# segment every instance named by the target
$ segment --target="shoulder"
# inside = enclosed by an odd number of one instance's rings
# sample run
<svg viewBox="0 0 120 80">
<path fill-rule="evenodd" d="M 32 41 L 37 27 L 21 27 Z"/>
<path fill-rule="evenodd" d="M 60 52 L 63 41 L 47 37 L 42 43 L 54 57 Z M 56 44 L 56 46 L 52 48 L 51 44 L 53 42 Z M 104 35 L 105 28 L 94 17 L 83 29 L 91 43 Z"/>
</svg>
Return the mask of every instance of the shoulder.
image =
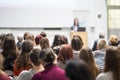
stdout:
<svg viewBox="0 0 120 80">
<path fill-rule="evenodd" d="M 107 73 L 102 73 L 97 76 L 96 79 L 97 80 L 113 80 L 112 77 L 112 72 L 105 72 Z"/>
<path fill-rule="evenodd" d="M 25 78 L 29 75 L 26 74 L 30 73 L 26 70 L 25 70 L 23 71 L 19 74 L 19 75 L 17 79 L 20 80 L 27 79 Z"/>
<path fill-rule="evenodd" d="M 41 72 L 36 73 L 34 76 L 33 76 L 31 80 L 39 80 L 40 76 L 42 75 Z"/>
</svg>

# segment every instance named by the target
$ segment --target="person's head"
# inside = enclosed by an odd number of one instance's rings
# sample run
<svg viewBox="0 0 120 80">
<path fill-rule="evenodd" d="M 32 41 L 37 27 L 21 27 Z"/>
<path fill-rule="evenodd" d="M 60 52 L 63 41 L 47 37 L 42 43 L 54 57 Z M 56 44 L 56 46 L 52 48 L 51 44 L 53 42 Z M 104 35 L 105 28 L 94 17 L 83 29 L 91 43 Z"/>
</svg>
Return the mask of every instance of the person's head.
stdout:
<svg viewBox="0 0 120 80">
<path fill-rule="evenodd" d="M 28 39 L 27 38 L 30 33 L 31 32 L 25 32 L 23 36 L 24 40 Z"/>
<path fill-rule="evenodd" d="M 60 35 L 58 34 L 57 34 L 54 36 L 53 45 L 52 47 L 58 46 L 59 44 L 59 39 Z"/>
<path fill-rule="evenodd" d="M 74 26 L 79 26 L 79 22 L 78 18 L 74 18 Z"/>
<path fill-rule="evenodd" d="M 74 35 L 71 41 L 71 45 L 73 50 L 80 50 L 82 48 L 83 44 L 81 37 L 77 35 Z"/>
<path fill-rule="evenodd" d="M 22 50 L 21 54 L 28 53 L 33 49 L 33 44 L 31 40 L 25 40 L 22 45 Z"/>
<path fill-rule="evenodd" d="M 40 41 L 42 38 L 42 36 L 40 35 L 38 35 L 35 37 L 35 41 L 36 45 L 39 45 Z"/>
<path fill-rule="evenodd" d="M 45 32 L 41 32 L 40 34 L 42 37 L 46 37 L 47 36 Z"/>
<path fill-rule="evenodd" d="M 73 53 L 72 48 L 69 44 L 66 44 L 62 45 L 62 46 L 58 54 L 58 61 L 60 61 L 65 64 L 66 61 L 72 59 L 73 59 Z"/>
<path fill-rule="evenodd" d="M 68 38 L 66 36 L 62 35 L 60 35 L 59 38 L 59 43 L 60 45 L 64 44 L 68 44 Z"/>
<path fill-rule="evenodd" d="M 50 46 L 49 41 L 47 37 L 43 37 L 40 41 L 41 50 L 42 49 L 49 48 Z"/>
<path fill-rule="evenodd" d="M 22 34 L 20 34 L 17 36 L 17 40 L 21 42 L 22 42 L 23 38 Z"/>
<path fill-rule="evenodd" d="M 99 32 L 99 38 L 105 38 L 105 35 L 103 31 Z"/>
<path fill-rule="evenodd" d="M 71 60 L 67 62 L 65 69 L 66 76 L 70 79 L 68 80 L 93 80 L 91 74 L 91 72 L 88 65 L 83 61 L 81 60 Z"/>
<path fill-rule="evenodd" d="M 115 35 L 111 35 L 109 41 L 110 39 L 110 45 L 115 46 L 119 45 L 118 44 L 118 37 Z"/>
<path fill-rule="evenodd" d="M 39 57 L 40 53 L 40 49 L 33 49 L 30 53 L 29 55 L 30 61 L 33 66 L 39 66 L 41 63 L 41 61 Z"/>
<path fill-rule="evenodd" d="M 88 64 L 90 65 L 91 63 L 92 65 L 95 64 L 92 52 L 93 51 L 89 48 L 83 48 L 81 50 L 80 49 L 79 58 L 83 60 Z"/>
<path fill-rule="evenodd" d="M 97 77 L 98 72 L 98 68 L 96 66 L 93 55 L 92 50 L 89 48 L 83 48 L 80 50 L 79 57 L 79 58 L 86 62 L 89 66 L 93 77 L 95 80 L 96 75 Z"/>
<path fill-rule="evenodd" d="M 117 47 L 113 46 L 109 46 L 106 51 L 105 59 L 105 63 L 104 72 L 112 71 L 113 73 L 113 80 L 119 80 L 120 78 L 120 49 Z"/>
<path fill-rule="evenodd" d="M 54 63 L 55 59 L 55 54 L 52 49 L 48 48 L 44 49 L 43 48 L 40 52 L 39 58 L 41 59 L 43 65 L 46 66 L 44 65 L 49 64 Z"/>
<path fill-rule="evenodd" d="M 4 57 L 9 57 L 7 58 L 12 57 L 17 57 L 18 53 L 18 49 L 16 43 L 15 44 L 15 39 L 14 35 L 10 33 L 11 34 L 7 33 L 9 34 L 6 34 L 4 42 L 2 48 L 3 49 L 2 54 Z"/>
<path fill-rule="evenodd" d="M 17 57 L 16 62 L 16 69 L 18 69 L 18 70 L 22 68 L 25 68 L 30 66 L 29 59 L 29 54 L 30 52 L 33 48 L 33 44 L 31 40 L 24 40 L 23 44 L 22 45 L 22 49 L 21 54 Z"/>
<path fill-rule="evenodd" d="M 101 39 L 98 40 L 97 44 L 97 48 L 98 50 L 105 49 L 108 45 L 108 43 L 106 39 L 101 38 Z"/>
<path fill-rule="evenodd" d="M 30 40 L 34 42 L 35 41 L 34 36 L 32 33 L 29 33 L 26 38 L 28 39 L 26 40 Z"/>
</svg>

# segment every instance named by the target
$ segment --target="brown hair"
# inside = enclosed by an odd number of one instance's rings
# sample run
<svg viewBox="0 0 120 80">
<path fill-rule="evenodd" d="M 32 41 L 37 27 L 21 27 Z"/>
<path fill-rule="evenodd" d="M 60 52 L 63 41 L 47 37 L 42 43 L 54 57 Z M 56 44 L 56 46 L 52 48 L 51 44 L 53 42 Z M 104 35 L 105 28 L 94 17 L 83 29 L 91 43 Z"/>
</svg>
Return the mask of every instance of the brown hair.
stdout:
<svg viewBox="0 0 120 80">
<path fill-rule="evenodd" d="M 58 61 L 60 61 L 65 64 L 66 61 L 72 59 L 73 59 L 73 54 L 72 47 L 70 45 L 66 44 L 62 45 L 62 46 L 58 55 Z"/>
<path fill-rule="evenodd" d="M 47 37 L 43 37 L 40 41 L 41 50 L 42 49 L 51 47 L 50 46 L 49 41 Z"/>
<path fill-rule="evenodd" d="M 95 79 L 98 73 L 99 73 L 98 68 L 95 63 L 94 58 L 92 52 L 93 51 L 89 48 L 82 48 L 81 51 L 80 49 L 79 58 L 83 60 L 89 65 L 92 75 L 93 79 Z"/>
<path fill-rule="evenodd" d="M 25 32 L 23 36 L 24 40 L 28 39 L 27 38 L 30 33 L 31 32 Z"/>
<path fill-rule="evenodd" d="M 31 40 L 25 40 L 22 45 L 22 51 L 20 55 L 18 57 L 16 61 L 17 70 L 18 69 L 28 67 L 29 67 L 29 53 L 33 48 L 33 44 Z"/>
<path fill-rule="evenodd" d="M 35 66 L 39 66 L 41 63 L 41 61 L 39 57 L 40 53 L 40 49 L 34 49 L 30 52 L 29 56 L 31 61 Z"/>
<path fill-rule="evenodd" d="M 81 37 L 77 35 L 74 35 L 71 41 L 71 45 L 73 50 L 80 50 L 82 48 L 83 44 Z"/>
<path fill-rule="evenodd" d="M 120 51 L 118 47 L 110 46 L 109 46 L 106 51 L 105 59 L 105 63 L 104 72 L 112 71 L 113 73 L 113 80 L 120 80 Z"/>
<path fill-rule="evenodd" d="M 16 44 L 15 41 L 14 35 L 10 33 L 11 34 L 8 33 L 5 37 L 5 38 L 3 45 L 2 49 L 3 48 L 2 54 L 5 58 L 9 58 L 13 57 L 16 58 L 18 56 L 19 52 Z"/>
</svg>

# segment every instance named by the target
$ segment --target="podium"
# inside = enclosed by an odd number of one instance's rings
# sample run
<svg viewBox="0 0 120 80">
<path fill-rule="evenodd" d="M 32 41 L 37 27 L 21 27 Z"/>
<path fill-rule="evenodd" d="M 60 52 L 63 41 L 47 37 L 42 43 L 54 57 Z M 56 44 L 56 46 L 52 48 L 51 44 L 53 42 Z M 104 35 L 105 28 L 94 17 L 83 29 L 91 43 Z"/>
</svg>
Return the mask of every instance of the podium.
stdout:
<svg viewBox="0 0 120 80">
<path fill-rule="evenodd" d="M 70 40 L 72 40 L 73 36 L 76 35 L 80 36 L 82 39 L 83 43 L 83 47 L 88 47 L 88 36 L 87 32 L 70 32 Z"/>
</svg>

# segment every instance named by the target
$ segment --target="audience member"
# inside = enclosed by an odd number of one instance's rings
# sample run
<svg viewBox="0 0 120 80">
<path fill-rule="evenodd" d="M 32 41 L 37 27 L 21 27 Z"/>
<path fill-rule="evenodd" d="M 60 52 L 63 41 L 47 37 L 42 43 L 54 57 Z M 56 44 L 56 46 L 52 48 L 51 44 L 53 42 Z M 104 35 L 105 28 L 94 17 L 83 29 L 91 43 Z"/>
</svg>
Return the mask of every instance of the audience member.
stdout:
<svg viewBox="0 0 120 80">
<path fill-rule="evenodd" d="M 120 45 L 119 44 L 119 41 L 117 36 L 115 35 L 111 35 L 109 41 L 109 45 L 116 46 Z"/>
<path fill-rule="evenodd" d="M 45 32 L 41 32 L 40 35 L 43 37 L 47 37 L 47 34 Z"/>
<path fill-rule="evenodd" d="M 51 48 L 50 47 L 49 41 L 47 37 L 42 37 L 42 39 L 40 41 L 40 45 L 41 49 Z"/>
<path fill-rule="evenodd" d="M 96 79 L 97 80 L 120 80 L 120 49 L 114 46 L 111 46 L 107 48 L 105 58 L 105 65 L 103 73 L 99 74 Z"/>
<path fill-rule="evenodd" d="M 60 68 L 55 64 L 54 63 L 55 57 L 55 53 L 51 50 L 53 49 L 48 48 L 46 49 L 42 49 L 40 53 L 39 58 L 41 59 L 43 66 L 44 64 L 45 70 L 44 71 L 36 73 L 33 77 L 32 80 L 67 80 L 67 78 L 65 74 L 64 70 L 63 70 Z"/>
<path fill-rule="evenodd" d="M 83 61 L 81 60 L 71 60 L 67 62 L 65 69 L 66 75 L 69 79 L 70 80 L 94 80 L 92 77 L 92 75 L 88 65 Z"/>
<path fill-rule="evenodd" d="M 58 55 L 58 66 L 64 69 L 65 67 L 66 61 L 71 60 L 69 59 L 73 59 L 73 53 L 72 48 L 69 44 L 66 44 L 62 45 L 62 46 Z"/>
<path fill-rule="evenodd" d="M 27 40 L 31 40 L 33 44 L 33 47 L 37 46 L 36 45 L 34 35 L 31 33 L 30 32 L 27 36 Z"/>
<path fill-rule="evenodd" d="M 83 46 L 82 38 L 80 36 L 76 35 L 74 35 L 71 41 L 71 45 L 73 50 L 74 59 L 79 59 L 79 54 L 80 50 Z"/>
<path fill-rule="evenodd" d="M 13 65 L 15 60 L 19 54 L 19 51 L 15 42 L 15 39 L 12 33 L 7 33 L 9 34 L 6 34 L 4 42 L 2 48 L 3 49 L 1 53 L 0 54 L 0 62 L 4 62 L 3 63 L 0 63 L 1 64 L 2 64 L 2 70 L 10 76 L 13 76 L 13 67 L 14 69 Z"/>
<path fill-rule="evenodd" d="M 59 41 L 58 40 L 59 45 L 54 47 L 53 49 L 56 54 L 58 55 L 59 52 L 62 45 L 64 44 L 68 44 L 68 38 L 66 36 L 62 35 L 60 35 L 58 39 Z"/>
<path fill-rule="evenodd" d="M 94 80 L 99 73 L 99 71 L 98 67 L 95 63 L 92 51 L 90 48 L 83 48 L 80 50 L 79 57 L 79 58 L 86 62 L 88 65 L 90 69 L 93 79 Z"/>
<path fill-rule="evenodd" d="M 54 37 L 54 39 L 51 47 L 52 49 L 56 46 L 59 46 L 59 39 L 60 35 L 58 34 L 57 33 Z"/>
<path fill-rule="evenodd" d="M 93 51 L 94 58 L 97 65 L 99 66 L 100 72 L 102 72 L 104 67 L 104 58 L 106 51 L 106 49 L 108 45 L 108 43 L 106 39 L 101 39 L 99 40 L 98 41 L 97 46 L 97 50 Z"/>
<path fill-rule="evenodd" d="M 31 66 L 30 67 L 29 58 L 29 53 L 33 48 L 33 44 L 31 40 L 25 40 L 22 45 L 22 49 L 21 53 L 17 58 L 14 63 L 14 76 L 18 76 L 19 75 L 21 71 L 25 70 L 29 70 Z"/>
<path fill-rule="evenodd" d="M 20 33 L 17 37 L 18 43 L 17 41 L 17 46 L 19 50 L 20 52 L 22 48 L 23 38 L 23 37 Z"/>
<path fill-rule="evenodd" d="M 103 32 L 99 32 L 99 38 L 99 39 L 95 40 L 93 45 L 92 50 L 93 51 L 97 50 L 97 44 L 98 40 L 100 39 L 103 38 L 105 38 L 105 34 Z"/>
<path fill-rule="evenodd" d="M 23 37 L 25 41 L 27 38 L 30 33 L 31 32 L 25 32 Z"/>
<path fill-rule="evenodd" d="M 17 79 L 18 80 L 31 80 L 31 79 L 35 73 L 40 72 L 44 70 L 44 68 L 39 57 L 40 51 L 40 49 L 33 49 L 30 53 L 29 58 L 31 59 L 29 59 L 32 66 L 32 67 L 29 71 L 25 70 L 20 73 Z"/>
<path fill-rule="evenodd" d="M 41 49 L 40 45 L 40 41 L 42 38 L 42 36 L 41 35 L 37 35 L 35 38 L 36 47 L 35 45 L 34 48 L 38 48 Z"/>
</svg>

